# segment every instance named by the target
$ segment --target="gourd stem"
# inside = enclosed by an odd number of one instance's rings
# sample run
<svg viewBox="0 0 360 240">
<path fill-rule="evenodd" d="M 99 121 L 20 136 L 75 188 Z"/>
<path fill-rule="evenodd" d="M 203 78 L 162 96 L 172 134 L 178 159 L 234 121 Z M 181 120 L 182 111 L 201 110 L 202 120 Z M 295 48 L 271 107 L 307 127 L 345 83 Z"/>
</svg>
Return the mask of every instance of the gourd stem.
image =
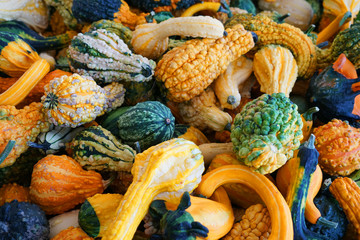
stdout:
<svg viewBox="0 0 360 240">
<path fill-rule="evenodd" d="M 5 160 L 12 150 L 14 148 L 16 141 L 12 140 L 10 140 L 5 147 L 5 148 L 1 154 L 0 155 L 0 163 L 1 165 L 4 160 Z"/>
<path fill-rule="evenodd" d="M 50 149 L 49 145 L 50 146 L 49 144 L 40 144 L 29 141 L 28 140 L 27 145 L 34 148 L 37 148 L 45 150 L 49 150 Z"/>
<path fill-rule="evenodd" d="M 309 149 L 315 149 L 315 144 L 314 146 L 315 140 L 315 135 L 313 134 L 311 134 L 308 140 L 308 142 L 307 140 L 304 144 L 304 148 L 305 147 Z"/>
<path fill-rule="evenodd" d="M 309 108 L 306 112 L 305 111 L 302 115 L 306 121 L 312 121 L 313 119 L 313 114 L 319 111 L 319 108 L 317 107 L 311 107 L 313 108 Z"/>
<path fill-rule="evenodd" d="M 329 45 L 329 41 L 324 41 L 324 42 L 317 44 L 318 49 L 319 48 L 323 48 Z"/>
<path fill-rule="evenodd" d="M 280 22 L 284 21 L 286 18 L 290 17 L 291 14 L 289 13 L 287 13 L 277 18 L 277 21 Z"/>
<path fill-rule="evenodd" d="M 315 28 L 315 26 L 316 25 L 312 24 L 308 27 L 308 29 L 303 32 L 307 35 L 311 33 Z"/>
<path fill-rule="evenodd" d="M 337 222 L 333 222 L 326 219 L 322 217 L 318 217 L 320 218 L 317 220 L 316 224 L 320 224 L 326 226 L 330 228 L 337 228 L 338 224 Z"/>
</svg>

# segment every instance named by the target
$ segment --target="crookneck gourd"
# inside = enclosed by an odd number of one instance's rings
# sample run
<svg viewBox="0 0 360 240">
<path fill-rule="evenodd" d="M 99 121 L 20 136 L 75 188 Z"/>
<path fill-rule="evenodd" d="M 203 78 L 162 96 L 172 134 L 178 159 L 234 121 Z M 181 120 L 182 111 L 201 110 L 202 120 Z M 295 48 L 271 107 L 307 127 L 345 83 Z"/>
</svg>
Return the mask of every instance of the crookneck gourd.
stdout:
<svg viewBox="0 0 360 240">
<path fill-rule="evenodd" d="M 31 180 L 30 189 L 30 193 L 31 201 L 38 205 L 48 214 L 58 214 L 63 213 L 73 208 L 78 204 L 84 202 L 86 198 L 103 192 L 106 184 L 101 175 L 94 171 L 89 171 L 83 170 L 80 164 L 70 157 L 63 155 L 59 156 L 50 154 L 38 162 L 34 167 Z"/>
<path fill-rule="evenodd" d="M 112 32 L 105 29 L 98 29 L 94 31 L 83 33 L 85 34 L 80 33 L 72 39 L 71 44 L 68 49 L 68 57 L 71 70 L 76 73 L 83 75 L 91 76 L 97 83 L 105 83 L 117 81 L 137 81 L 135 82 L 149 81 L 154 73 L 155 62 L 137 54 L 133 54 L 129 48 L 119 36 Z"/>
<path fill-rule="evenodd" d="M 164 93 L 169 100 L 176 102 L 182 102 L 187 101 L 203 92 L 220 74 L 224 72 L 229 64 L 236 59 L 247 52 L 254 47 L 254 35 L 250 32 L 245 30 L 241 23 L 231 28 L 226 29 L 227 35 L 218 39 L 194 39 L 187 41 L 183 45 L 176 47 L 164 54 L 156 66 L 155 75 L 157 81 L 162 82 Z"/>
<path fill-rule="evenodd" d="M 316 141 L 315 145 L 320 154 L 319 159 L 319 164 L 323 171 L 331 175 L 337 175 L 346 176 L 350 174 L 354 171 L 360 168 L 360 130 L 349 125 L 348 122 L 337 119 L 333 119 L 333 120 L 324 125 L 314 128 L 313 133 L 316 137 Z"/>
<path fill-rule="evenodd" d="M 271 220 L 271 233 L 268 239 L 273 240 L 277 239 L 282 240 L 286 240 L 293 239 L 294 234 L 293 231 L 293 227 L 290 210 L 285 200 L 274 184 L 269 179 L 263 175 L 252 171 L 249 167 L 242 165 L 227 165 L 215 169 L 203 175 L 201 182 L 196 190 L 196 193 L 201 194 L 209 198 L 219 186 L 228 183 L 241 183 L 253 189 L 262 199 L 268 209 Z"/>
<path fill-rule="evenodd" d="M 53 79 L 49 84 L 45 86 L 45 94 L 42 98 L 42 101 L 45 113 L 51 123 L 61 126 L 74 128 L 86 123 L 93 121 L 96 117 L 118 107 L 123 103 L 125 90 L 122 84 L 115 82 L 111 83 L 103 88 L 96 84 L 96 82 L 90 77 L 74 74 L 70 76 L 61 76 L 63 77 Z"/>
<path fill-rule="evenodd" d="M 231 140 L 233 144 L 235 154 L 239 160 L 252 169 L 263 174 L 271 173 L 283 165 L 289 159 L 293 156 L 293 152 L 298 148 L 303 137 L 302 130 L 303 123 L 300 115 L 297 109 L 297 105 L 293 103 L 286 97 L 284 93 L 275 93 L 271 95 L 265 94 L 246 104 L 239 114 L 236 115 L 234 122 L 231 128 Z"/>
<path fill-rule="evenodd" d="M 121 143 L 111 132 L 100 126 L 91 126 L 79 132 L 66 147 L 71 151 L 71 155 L 84 169 L 91 170 L 95 170 L 102 171 L 100 170 L 113 171 L 130 171 L 133 164 L 136 152 L 131 147 Z"/>
<path fill-rule="evenodd" d="M 253 71 L 253 61 L 245 56 L 241 56 L 235 60 L 230 63 L 227 67 L 225 72 L 219 75 L 219 77 L 213 82 L 212 87 L 215 92 L 217 98 L 219 99 L 220 104 L 221 108 L 234 109 L 240 105 L 241 99 L 241 91 L 247 83 L 250 76 Z"/>
<path fill-rule="evenodd" d="M 220 131 L 226 128 L 230 129 L 230 125 L 232 121 L 232 117 L 227 113 L 221 110 L 217 105 L 218 105 L 216 97 L 212 88 L 209 87 L 199 95 L 186 102 L 179 103 L 178 106 L 179 112 L 181 117 L 186 124 L 189 124 L 198 128 L 201 130 L 209 129 L 215 131 Z"/>
<path fill-rule="evenodd" d="M 225 23 L 225 28 L 231 27 L 239 23 L 243 25 L 246 30 L 255 32 L 258 36 L 258 40 L 255 46 L 260 47 L 271 44 L 280 45 L 289 49 L 296 60 L 298 67 L 298 76 L 304 78 L 310 78 L 314 73 L 316 69 L 316 61 L 317 59 L 315 46 L 311 39 L 298 28 L 286 23 L 278 23 L 269 18 L 264 15 L 259 15 L 253 16 L 250 14 L 236 14 Z"/>
<path fill-rule="evenodd" d="M 298 72 L 298 67 L 293 55 L 290 50 L 284 47 L 277 45 L 266 45 L 256 52 L 254 56 L 253 66 L 255 75 L 261 87 L 260 90 L 261 92 L 269 94 L 283 92 L 288 98 L 297 78 Z"/>
<path fill-rule="evenodd" d="M 179 203 L 181 196 L 184 192 L 192 192 L 197 186 L 201 180 L 201 177 L 204 170 L 204 164 L 202 155 L 198 147 L 192 142 L 179 138 L 175 138 L 151 147 L 145 151 L 136 155 L 132 171 L 134 179 L 124 196 L 116 210 L 116 215 L 115 219 L 103 236 L 102 240 L 116 239 L 131 240 L 138 226 L 146 214 L 153 199 L 163 199 L 175 203 Z"/>
<path fill-rule="evenodd" d="M 140 54 L 148 58 L 155 59 L 159 58 L 168 48 L 169 36 L 173 36 L 178 35 L 184 37 L 193 37 L 212 38 L 217 39 L 223 37 L 224 33 L 224 25 L 218 20 L 209 16 L 197 16 L 195 17 L 183 17 L 171 18 L 161 22 L 162 23 L 152 23 L 142 24 L 137 27 L 133 33 L 133 37 L 131 43 L 134 49 L 135 53 Z"/>
</svg>

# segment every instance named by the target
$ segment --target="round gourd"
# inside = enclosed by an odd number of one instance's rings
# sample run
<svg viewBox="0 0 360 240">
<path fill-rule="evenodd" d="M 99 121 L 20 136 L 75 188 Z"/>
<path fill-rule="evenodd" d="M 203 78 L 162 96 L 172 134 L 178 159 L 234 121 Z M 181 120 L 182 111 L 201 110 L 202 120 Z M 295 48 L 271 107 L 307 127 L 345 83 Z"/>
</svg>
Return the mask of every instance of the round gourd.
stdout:
<svg viewBox="0 0 360 240">
<path fill-rule="evenodd" d="M 137 141 L 142 151 L 152 146 L 172 138 L 175 126 L 175 119 L 170 110 L 170 109 L 161 103 L 156 101 L 145 101 L 137 104 L 118 116 L 118 126 L 119 130 L 118 135 L 122 142 L 132 147 L 137 145 Z"/>
</svg>

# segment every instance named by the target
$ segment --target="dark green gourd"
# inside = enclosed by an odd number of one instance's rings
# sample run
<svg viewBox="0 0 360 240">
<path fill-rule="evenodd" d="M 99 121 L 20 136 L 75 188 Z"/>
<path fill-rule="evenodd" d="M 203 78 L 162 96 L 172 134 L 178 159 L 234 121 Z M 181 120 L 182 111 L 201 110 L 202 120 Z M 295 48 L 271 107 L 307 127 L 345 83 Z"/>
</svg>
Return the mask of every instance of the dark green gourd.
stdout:
<svg viewBox="0 0 360 240">
<path fill-rule="evenodd" d="M 294 240 L 327 240 L 328 237 L 311 231 L 307 228 L 305 220 L 305 208 L 306 200 L 310 183 L 311 176 L 315 170 L 318 163 L 319 154 L 314 145 L 315 140 L 315 136 L 311 133 L 309 140 L 300 146 L 297 158 L 296 166 L 298 166 L 297 171 L 290 185 L 289 193 L 286 199 L 291 211 L 293 221 L 294 231 Z"/>
<path fill-rule="evenodd" d="M 152 146 L 172 138 L 175 126 L 175 119 L 170 110 L 170 109 L 163 104 L 157 101 L 145 101 L 137 104 L 118 116 L 118 125 L 119 131 L 118 136 L 122 141 L 122 142 L 131 146 L 135 147 L 138 143 L 142 151 Z"/>
<path fill-rule="evenodd" d="M 130 147 L 124 144 L 120 143 L 112 133 L 100 126 L 92 126 L 79 132 L 69 144 L 68 147 L 69 151 L 74 159 L 80 163 L 80 165 L 86 169 L 95 170 L 122 171 L 130 171 L 134 161 L 136 152 Z"/>
</svg>

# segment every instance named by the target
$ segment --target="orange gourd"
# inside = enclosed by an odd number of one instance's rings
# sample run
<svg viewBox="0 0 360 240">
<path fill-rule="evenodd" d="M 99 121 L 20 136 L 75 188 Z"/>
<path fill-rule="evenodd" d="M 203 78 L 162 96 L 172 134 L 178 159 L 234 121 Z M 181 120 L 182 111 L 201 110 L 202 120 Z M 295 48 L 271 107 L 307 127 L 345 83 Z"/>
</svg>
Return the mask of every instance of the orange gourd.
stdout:
<svg viewBox="0 0 360 240">
<path fill-rule="evenodd" d="M 29 188 L 21 186 L 15 183 L 4 184 L 0 189 L 0 206 L 4 205 L 6 202 L 10 202 L 14 200 L 16 200 L 20 202 L 30 202 L 29 189 Z"/>
<path fill-rule="evenodd" d="M 94 171 L 89 171 L 83 170 L 80 164 L 73 159 L 65 155 L 58 156 L 50 154 L 38 162 L 34 167 L 31 180 L 30 189 L 30 194 L 31 200 L 42 208 L 46 214 L 60 214 L 72 209 L 78 204 L 83 203 L 87 198 L 99 193 L 103 192 L 106 184 L 103 180 L 101 175 Z"/>
</svg>

